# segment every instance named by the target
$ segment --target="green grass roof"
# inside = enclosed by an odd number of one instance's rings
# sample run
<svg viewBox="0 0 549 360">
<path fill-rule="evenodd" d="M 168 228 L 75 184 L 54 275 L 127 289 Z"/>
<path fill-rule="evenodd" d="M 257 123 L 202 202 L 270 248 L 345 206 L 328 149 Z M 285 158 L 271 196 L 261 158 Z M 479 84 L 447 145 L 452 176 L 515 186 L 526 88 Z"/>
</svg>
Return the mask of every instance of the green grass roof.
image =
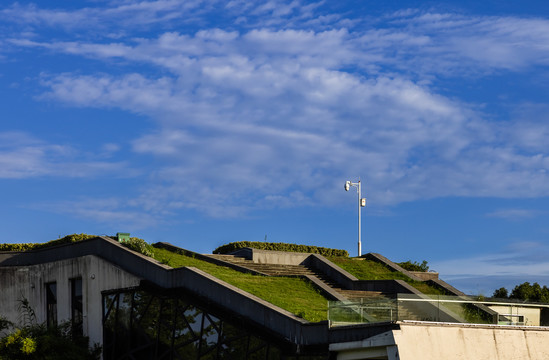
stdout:
<svg viewBox="0 0 549 360">
<path fill-rule="evenodd" d="M 206 272 L 215 277 L 241 289 L 309 321 L 314 322 L 327 320 L 328 300 L 317 287 L 305 279 L 294 277 L 272 277 L 243 273 L 224 266 L 220 266 L 215 264 L 162 248 L 157 248 L 145 243 L 142 239 L 134 238 L 141 241 L 146 248 L 147 255 L 151 254 L 157 260 L 174 268 L 189 266 L 194 267 Z M 383 264 L 370 260 L 360 260 L 342 256 L 332 256 L 328 259 L 361 280 L 401 280 L 405 281 L 423 293 L 443 295 L 444 292 L 423 282 L 413 280 L 401 273 L 393 271 Z M 7 251 L 23 251 L 85 240 L 94 237 L 93 235 L 79 234 L 73 234 L 57 240 L 41 244 L 1 244 L 0 250 Z M 144 251 L 140 247 L 133 250 Z"/>
<path fill-rule="evenodd" d="M 316 287 L 307 280 L 293 277 L 270 277 L 239 272 L 228 267 L 216 265 L 208 262 L 160 248 L 154 248 L 154 258 L 175 268 L 187 266 L 192 266 L 204 271 L 217 278 L 237 287 L 303 318 L 312 322 L 327 320 L 327 300 Z"/>
<path fill-rule="evenodd" d="M 404 274 L 399 272 L 393 271 L 385 265 L 375 261 L 366 259 L 358 259 L 339 257 L 329 257 L 328 259 L 360 280 L 403 280 L 424 294 L 441 295 L 445 295 L 445 292 L 424 282 L 413 280 Z"/>
</svg>

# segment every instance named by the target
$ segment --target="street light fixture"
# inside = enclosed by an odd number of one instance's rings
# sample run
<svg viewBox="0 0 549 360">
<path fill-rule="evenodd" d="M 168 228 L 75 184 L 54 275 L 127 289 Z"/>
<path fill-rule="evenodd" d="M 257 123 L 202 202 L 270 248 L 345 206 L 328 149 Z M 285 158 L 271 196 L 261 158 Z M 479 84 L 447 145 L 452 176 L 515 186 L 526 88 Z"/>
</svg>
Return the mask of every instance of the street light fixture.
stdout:
<svg viewBox="0 0 549 360">
<path fill-rule="evenodd" d="M 346 192 L 347 191 L 352 187 L 357 187 L 358 201 L 358 256 L 360 257 L 362 252 L 361 249 L 361 207 L 365 207 L 366 205 L 366 198 L 361 198 L 361 184 L 360 180 L 356 183 L 354 183 L 350 181 L 346 181 L 344 187 Z"/>
</svg>

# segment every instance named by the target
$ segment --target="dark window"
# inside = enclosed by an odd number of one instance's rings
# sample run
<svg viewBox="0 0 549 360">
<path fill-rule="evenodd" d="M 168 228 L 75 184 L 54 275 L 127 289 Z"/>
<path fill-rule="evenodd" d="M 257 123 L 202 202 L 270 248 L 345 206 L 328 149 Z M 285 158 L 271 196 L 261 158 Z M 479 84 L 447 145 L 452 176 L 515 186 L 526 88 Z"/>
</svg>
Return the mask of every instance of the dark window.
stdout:
<svg viewBox="0 0 549 360">
<path fill-rule="evenodd" d="M 123 290 L 115 293 L 103 294 L 103 355 L 105 360 L 118 359 L 134 359 L 138 360 L 163 359 L 196 360 L 278 360 L 283 359 L 324 360 L 328 359 L 327 351 L 320 350 L 320 354 L 297 355 L 293 343 L 273 342 L 270 335 L 256 329 L 250 329 L 243 323 L 233 324 L 231 320 L 222 319 L 224 313 L 218 313 L 219 317 L 199 305 L 199 301 L 180 293 L 158 294 L 143 290 Z"/>
<path fill-rule="evenodd" d="M 78 335 L 83 335 L 83 318 L 82 285 L 82 278 L 76 278 L 70 280 L 71 286 L 71 318 L 73 334 Z"/>
<path fill-rule="evenodd" d="M 57 325 L 57 299 L 56 282 L 51 282 L 46 284 L 46 304 L 47 322 L 47 326 L 50 327 Z"/>
</svg>

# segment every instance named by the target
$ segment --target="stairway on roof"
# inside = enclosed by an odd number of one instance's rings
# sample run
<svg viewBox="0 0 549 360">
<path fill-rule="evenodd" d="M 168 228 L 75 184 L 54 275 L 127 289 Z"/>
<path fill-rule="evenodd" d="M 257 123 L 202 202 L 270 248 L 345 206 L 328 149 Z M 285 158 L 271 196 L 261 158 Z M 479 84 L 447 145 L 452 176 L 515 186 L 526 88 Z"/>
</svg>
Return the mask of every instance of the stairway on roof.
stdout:
<svg viewBox="0 0 549 360">
<path fill-rule="evenodd" d="M 221 254 L 209 254 L 205 256 L 241 266 L 245 268 L 265 274 L 269 276 L 310 276 L 315 277 L 334 290 L 344 298 L 348 300 L 354 300 L 364 298 L 373 298 L 375 297 L 386 298 L 388 295 L 378 291 L 369 291 L 344 289 L 331 278 L 313 268 L 305 265 L 288 265 L 280 264 L 258 263 L 240 256 Z"/>
</svg>

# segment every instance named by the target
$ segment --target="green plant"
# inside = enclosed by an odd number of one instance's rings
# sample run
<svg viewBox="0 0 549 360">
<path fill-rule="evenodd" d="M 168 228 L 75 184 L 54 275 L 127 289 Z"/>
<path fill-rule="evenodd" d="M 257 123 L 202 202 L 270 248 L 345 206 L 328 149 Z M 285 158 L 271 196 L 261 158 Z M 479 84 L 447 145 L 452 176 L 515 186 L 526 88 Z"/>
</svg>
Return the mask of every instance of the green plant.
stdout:
<svg viewBox="0 0 549 360">
<path fill-rule="evenodd" d="M 171 267 L 195 267 L 219 279 L 239 288 L 273 304 L 313 322 L 327 320 L 327 300 L 314 285 L 304 279 L 292 277 L 272 277 L 248 274 L 237 271 L 225 266 L 221 266 L 186 255 L 183 251 L 171 251 L 165 248 L 155 247 L 153 257 L 159 261 L 169 258 Z"/>
<path fill-rule="evenodd" d="M 121 242 L 122 245 L 130 249 L 140 253 L 146 256 L 152 257 L 154 252 L 153 248 L 150 244 L 146 243 L 143 239 L 135 237 L 131 237 L 126 241 Z"/>
<path fill-rule="evenodd" d="M 17 302 L 19 302 L 18 309 L 22 322 L 25 326 L 29 326 L 36 325 L 36 315 L 34 310 L 30 305 L 28 300 L 24 297 L 21 297 L 23 298 Z"/>
<path fill-rule="evenodd" d="M 60 245 L 72 243 L 81 241 L 97 237 L 96 235 L 90 235 L 81 233 L 83 234 L 73 234 L 65 236 L 59 239 L 49 241 L 45 243 L 30 243 L 8 244 L 0 244 L 0 251 L 27 251 L 40 249 Z"/>
<path fill-rule="evenodd" d="M 72 326 L 70 322 L 64 322 L 58 325 L 51 327 L 47 327 L 44 323 L 40 324 L 36 323 L 35 311 L 31 308 L 27 299 L 23 298 L 20 301 L 20 308 L 21 316 L 24 320 L 24 325 L 20 327 L 15 327 L 15 331 L 0 338 L 0 360 L 18 360 L 22 359 L 35 360 L 96 360 L 100 358 L 101 352 L 101 347 L 96 344 L 89 348 L 89 338 L 77 334 L 72 332 Z M 14 327 L 12 323 L 4 319 L 0 318 L 0 330 Z"/>
<path fill-rule="evenodd" d="M 504 287 L 498 288 L 500 289 L 495 290 L 492 296 L 493 298 L 504 299 L 508 298 L 508 290 Z"/>
<path fill-rule="evenodd" d="M 427 264 L 429 263 L 425 260 L 423 260 L 421 264 L 415 261 L 413 262 L 409 260 L 405 262 L 397 263 L 397 264 L 406 270 L 410 271 L 427 272 L 429 271 L 429 267 Z"/>
<path fill-rule="evenodd" d="M 517 285 L 512 291 L 509 298 L 533 302 L 540 302 L 549 303 L 549 288 L 546 286 L 540 286 L 540 284 L 536 282 L 532 284 L 528 282 L 524 282 L 524 283 Z"/>
<path fill-rule="evenodd" d="M 172 265 L 171 258 L 172 257 L 159 257 L 158 261 L 162 264 L 173 267 Z"/>
<path fill-rule="evenodd" d="M 0 316 L 0 332 L 7 330 L 13 326 L 13 323 L 6 319 Z"/>
<path fill-rule="evenodd" d="M 71 330 L 70 322 L 66 322 L 54 327 L 47 328 L 44 324 L 37 324 L 20 328 L 0 340 L 0 359 L 5 360 L 17 360 L 21 359 L 38 360 L 94 360 L 99 359 L 101 352 L 101 348 L 96 344 L 90 348 L 88 344 L 88 338 L 74 335 Z"/>
<path fill-rule="evenodd" d="M 424 294 L 439 295 L 445 295 L 446 292 L 433 286 L 421 281 L 415 281 L 411 279 L 406 275 L 400 272 L 394 271 L 385 265 L 372 260 L 358 260 L 350 258 L 336 257 L 330 257 L 329 260 L 361 280 L 403 280 Z"/>
<path fill-rule="evenodd" d="M 348 257 L 349 255 L 347 251 L 343 250 L 320 247 L 307 245 L 303 245 L 283 243 L 255 242 L 244 241 L 239 242 L 232 242 L 217 248 L 212 252 L 215 254 L 226 254 L 242 248 L 246 248 L 247 247 L 262 250 L 267 250 L 291 252 L 314 253 L 324 256 L 339 256 Z"/>
</svg>

